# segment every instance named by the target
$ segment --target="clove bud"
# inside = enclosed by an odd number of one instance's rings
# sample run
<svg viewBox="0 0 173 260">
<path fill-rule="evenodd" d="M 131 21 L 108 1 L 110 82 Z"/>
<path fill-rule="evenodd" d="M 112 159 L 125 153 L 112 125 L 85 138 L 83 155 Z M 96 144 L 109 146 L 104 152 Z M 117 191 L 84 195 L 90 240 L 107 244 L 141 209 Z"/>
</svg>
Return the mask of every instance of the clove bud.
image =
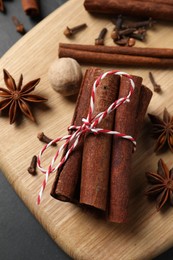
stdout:
<svg viewBox="0 0 173 260">
<path fill-rule="evenodd" d="M 98 37 L 98 38 L 95 39 L 95 45 L 104 45 L 104 39 L 107 32 L 107 28 L 103 28 L 100 33 Z"/>
<path fill-rule="evenodd" d="M 27 170 L 28 170 L 28 172 L 32 175 L 36 175 L 37 160 L 37 156 L 35 154 L 32 158 L 30 165 Z"/>
<path fill-rule="evenodd" d="M 20 23 L 20 22 L 16 16 L 12 16 L 12 20 L 14 24 L 16 27 L 16 31 L 23 35 L 24 34 L 26 33 L 25 29 L 22 23 Z"/>
<path fill-rule="evenodd" d="M 49 143 L 54 140 L 52 139 L 47 136 L 42 132 L 40 132 L 39 134 L 38 132 L 37 138 L 41 141 L 48 144 Z M 57 146 L 57 143 L 53 143 L 50 145 L 54 146 Z"/>
<path fill-rule="evenodd" d="M 158 93 L 161 92 L 161 86 L 157 84 L 152 73 L 153 72 L 149 72 L 149 78 L 153 86 L 154 91 Z"/>
<path fill-rule="evenodd" d="M 68 25 L 64 31 L 64 35 L 68 37 L 70 37 L 74 35 L 78 32 L 86 28 L 87 27 L 86 23 L 82 23 L 84 24 L 81 24 L 72 28 L 69 28 Z"/>
</svg>

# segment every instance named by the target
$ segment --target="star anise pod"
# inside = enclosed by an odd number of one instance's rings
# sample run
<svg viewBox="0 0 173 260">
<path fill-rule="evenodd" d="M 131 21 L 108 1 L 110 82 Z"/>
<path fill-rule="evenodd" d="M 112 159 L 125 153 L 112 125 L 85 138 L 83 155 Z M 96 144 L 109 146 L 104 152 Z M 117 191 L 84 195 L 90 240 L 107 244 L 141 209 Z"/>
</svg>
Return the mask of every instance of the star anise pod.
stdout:
<svg viewBox="0 0 173 260">
<path fill-rule="evenodd" d="M 8 71 L 4 69 L 3 71 L 4 75 L 4 81 L 7 88 L 8 89 L 2 88 L 0 88 L 0 95 L 3 99 L 0 103 L 0 111 L 4 110 L 5 109 L 9 109 L 9 113 L 10 123 L 11 124 L 15 122 L 18 111 L 19 110 L 27 117 L 33 121 L 35 121 L 35 119 L 32 113 L 30 108 L 29 103 L 38 103 L 47 101 L 47 99 L 37 95 L 30 94 L 35 88 L 38 84 L 40 80 L 39 78 L 31 81 L 22 87 L 23 80 L 23 76 L 21 74 L 18 84 L 16 84 L 14 79 L 13 78 L 8 72 Z"/>
<path fill-rule="evenodd" d="M 173 207 L 173 167 L 170 171 L 167 166 L 161 158 L 158 162 L 158 168 L 157 173 L 149 172 L 146 173 L 146 176 L 150 184 L 146 191 L 146 195 L 149 196 L 151 196 L 156 198 L 156 207 L 158 211 L 162 208 L 168 200 Z"/>
<path fill-rule="evenodd" d="M 167 146 L 168 146 L 172 153 L 173 151 L 173 117 L 171 117 L 166 108 L 165 108 L 163 112 L 163 119 L 160 118 L 160 117 L 150 114 L 148 114 L 149 117 L 153 125 L 153 137 L 157 138 L 157 141 L 154 150 L 156 152 L 158 152 Z"/>
</svg>

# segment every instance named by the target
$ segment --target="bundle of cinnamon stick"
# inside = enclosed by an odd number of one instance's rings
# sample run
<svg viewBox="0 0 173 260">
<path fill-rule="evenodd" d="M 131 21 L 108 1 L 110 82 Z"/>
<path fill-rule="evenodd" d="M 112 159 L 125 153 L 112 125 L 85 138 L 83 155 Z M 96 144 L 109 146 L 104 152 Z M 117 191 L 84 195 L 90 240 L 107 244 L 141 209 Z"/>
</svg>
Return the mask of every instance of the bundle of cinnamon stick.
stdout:
<svg viewBox="0 0 173 260">
<path fill-rule="evenodd" d="M 127 221 L 128 217 L 129 185 L 129 180 L 132 173 L 131 168 L 133 149 L 133 145 L 129 140 L 109 135 L 103 134 L 96 135 L 88 133 L 80 139 L 80 143 L 70 156 L 62 168 L 58 170 L 52 188 L 51 195 L 57 199 L 64 201 L 68 201 L 94 208 L 103 212 L 109 221 L 121 223 Z M 137 138 L 145 116 L 146 111 L 153 93 L 147 87 L 142 86 L 142 78 L 136 76 L 132 76 L 136 86 L 130 102 L 122 105 L 114 112 L 105 117 L 98 127 L 106 129 L 114 130 L 131 135 Z M 99 84 L 96 91 L 94 116 L 108 108 L 115 100 L 128 94 L 130 86 L 130 82 L 128 78 L 124 76 L 120 77 L 116 75 L 107 75 Z M 72 122 L 73 125 L 82 125 L 82 118 L 86 118 L 89 107 L 91 91 L 93 84 L 96 78 L 104 72 L 100 69 L 96 68 L 91 68 L 86 71 L 80 90 Z"/>
<path fill-rule="evenodd" d="M 173 21 L 173 4 L 172 0 L 148 0 L 144 1 L 138 0 L 130 0 L 126 1 L 120 0 L 85 0 L 84 3 L 86 10 L 92 13 L 114 14 L 120 14 L 128 16 L 139 17 L 151 17 L 154 19 L 159 19 L 167 21 Z"/>
<path fill-rule="evenodd" d="M 108 46 L 99 46 L 91 45 L 77 44 L 59 43 L 59 57 L 70 57 L 76 59 L 79 63 L 96 64 L 117 65 L 140 66 L 164 67 L 173 67 L 173 49 L 167 48 L 152 48 L 134 47 Z"/>
</svg>

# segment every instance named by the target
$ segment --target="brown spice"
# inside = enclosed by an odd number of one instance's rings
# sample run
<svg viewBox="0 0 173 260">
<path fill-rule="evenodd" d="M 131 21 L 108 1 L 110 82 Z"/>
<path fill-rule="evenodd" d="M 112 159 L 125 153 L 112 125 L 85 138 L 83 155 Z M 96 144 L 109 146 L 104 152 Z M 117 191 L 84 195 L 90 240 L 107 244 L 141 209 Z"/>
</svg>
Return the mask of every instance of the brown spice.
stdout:
<svg viewBox="0 0 173 260">
<path fill-rule="evenodd" d="M 95 135 L 90 133 L 85 135 L 82 164 L 81 183 L 80 199 L 80 203 L 94 207 L 101 210 L 106 211 L 107 207 L 108 199 L 108 187 L 110 172 L 111 148 L 112 140 L 112 136 L 103 134 Z M 96 91 L 95 103 L 94 112 L 94 116 L 105 110 L 118 98 L 119 86 L 119 76 L 111 75 L 107 75 L 99 84 Z M 115 111 L 108 115 L 104 119 L 97 127 L 100 128 L 112 130 L 114 123 L 114 117 Z"/>
<path fill-rule="evenodd" d="M 58 170 L 52 188 L 51 195 L 57 199 L 64 201 L 70 201 L 78 203 L 79 201 L 81 170 L 82 156 L 83 150 L 84 136 L 82 136 L 80 140 L 76 149 L 75 149 L 61 169 Z M 91 92 L 94 81 L 104 72 L 98 68 L 90 68 L 86 70 L 80 89 L 78 96 L 74 113 L 71 125 L 82 125 L 82 119 L 87 117 L 90 101 Z M 70 144 L 69 144 L 62 156 L 63 157 L 69 148 L 73 145 L 74 141 Z M 70 134 L 74 133 L 71 129 Z"/>
<path fill-rule="evenodd" d="M 173 49 L 169 48 L 156 48 L 136 47 L 132 48 L 126 47 L 122 48 L 117 46 L 99 46 L 91 45 L 77 44 L 63 43 L 59 43 L 59 47 L 62 48 L 81 51 L 90 52 L 97 53 L 116 54 L 121 54 L 125 55 L 134 56 L 146 57 L 161 58 L 165 58 L 172 59 L 173 57 Z"/>
<path fill-rule="evenodd" d="M 119 30 L 122 28 L 123 20 L 123 19 L 122 15 L 118 15 L 118 17 L 115 24 L 116 24 L 116 29 Z"/>
<path fill-rule="evenodd" d="M 123 25 L 124 28 L 130 28 L 132 27 L 137 29 L 140 28 L 150 28 L 157 22 L 151 19 L 153 18 L 149 18 L 148 20 L 135 22 L 127 22 L 124 24 Z"/>
<path fill-rule="evenodd" d="M 153 126 L 153 137 L 156 138 L 157 138 L 156 144 L 154 150 L 157 153 L 164 150 L 164 148 L 169 147 L 172 153 L 173 151 L 173 118 L 168 112 L 166 108 L 165 108 L 163 112 L 163 119 L 155 115 L 149 114 L 148 115 L 150 119 Z"/>
<path fill-rule="evenodd" d="M 38 16 L 40 11 L 39 10 L 39 6 L 37 0 L 21 0 L 22 5 L 23 9 L 28 16 L 34 17 Z"/>
<path fill-rule="evenodd" d="M 131 47 L 135 45 L 136 42 L 134 38 L 122 38 L 118 40 L 114 40 L 114 42 L 118 45 L 123 46 L 127 46 Z"/>
<path fill-rule="evenodd" d="M 78 32 L 86 28 L 87 26 L 87 24 L 85 23 L 78 25 L 74 27 L 70 28 L 69 29 L 68 25 L 64 31 L 64 35 L 68 37 L 70 37 L 74 35 Z"/>
<path fill-rule="evenodd" d="M 84 2 L 84 6 L 87 11 L 92 13 L 99 14 L 114 14 L 112 15 L 120 14 L 129 16 L 134 17 L 151 17 L 154 19 L 159 19 L 167 21 L 173 21 L 173 5 L 164 4 L 163 0 L 162 3 L 145 1 L 139 1 L 129 0 L 125 2 L 124 1 L 116 0 L 85 0 Z"/>
<path fill-rule="evenodd" d="M 0 103 L 0 111 L 4 110 L 8 108 L 9 108 L 9 112 L 10 124 L 14 123 L 16 120 L 17 114 L 19 109 L 26 117 L 28 117 L 30 120 L 35 121 L 35 119 L 32 113 L 30 108 L 29 103 L 39 103 L 47 101 L 47 99 L 37 95 L 30 94 L 35 88 L 38 84 L 40 80 L 39 78 L 31 81 L 22 87 L 23 80 L 23 76 L 21 74 L 18 84 L 15 83 L 15 81 L 8 71 L 4 69 L 3 71 L 4 75 L 4 81 L 7 88 L 8 89 L 2 88 L 0 88 L 0 95 L 3 99 Z"/>
<path fill-rule="evenodd" d="M 114 41 L 115 40 L 119 39 L 118 40 L 122 39 L 122 37 L 127 36 L 131 36 L 134 31 L 135 33 L 136 29 L 137 28 L 129 28 L 122 30 L 117 30 L 116 28 L 112 31 L 111 36 L 111 37 Z"/>
<path fill-rule="evenodd" d="M 118 31 L 115 27 L 114 29 L 111 33 L 111 38 L 114 40 L 116 40 L 120 38 L 118 32 Z"/>
<path fill-rule="evenodd" d="M 131 171 L 132 153 L 133 149 L 132 144 L 127 141 L 117 137 L 113 137 L 112 156 L 112 166 L 110 184 L 110 201 L 108 219 L 113 222 L 124 223 L 122 222 L 127 222 L 128 216 L 129 185 L 130 175 L 131 177 Z M 144 120 L 147 109 L 152 96 L 151 90 L 141 84 L 141 80 L 139 77 L 133 76 L 133 80 L 135 80 L 135 84 L 136 86 L 134 94 L 131 98 L 131 102 L 122 106 L 117 109 L 115 117 L 115 129 L 125 133 L 129 133 L 136 139 L 137 139 L 141 130 Z M 120 87 L 120 94 L 123 96 L 127 94 L 127 87 L 126 78 L 122 76 L 122 81 Z M 138 100 L 134 98 L 138 96 Z"/>
<path fill-rule="evenodd" d="M 156 207 L 158 211 L 165 205 L 165 203 L 169 201 L 172 206 L 173 206 L 173 167 L 170 171 L 164 161 L 161 158 L 158 162 L 158 168 L 157 173 L 150 172 L 146 172 L 146 176 L 148 181 L 150 184 L 145 193 L 147 196 L 156 198 Z"/>
<path fill-rule="evenodd" d="M 133 148 L 133 144 L 127 140 L 120 138 L 116 136 L 113 136 L 111 160 L 110 188 L 110 196 L 109 213 L 108 215 L 109 221 L 114 222 L 122 223 L 127 221 L 128 215 L 129 187 L 129 181 L 131 173 L 132 154 Z M 125 133 L 134 137 L 136 125 L 136 116 L 138 111 L 140 92 L 141 88 L 142 78 L 133 76 L 133 80 L 135 83 L 135 90 L 131 98 L 131 102 L 124 104 L 117 109 L 115 117 L 114 128 L 117 131 L 121 133 Z M 122 75 L 120 82 L 120 89 L 118 99 L 127 95 L 130 87 L 130 83 L 128 78 Z"/>
<path fill-rule="evenodd" d="M 70 57 L 75 59 L 79 62 L 84 63 L 101 64 L 116 65 L 147 66 L 164 67 L 173 66 L 173 49 L 159 48 L 152 48 L 132 47 L 134 48 L 124 46 L 126 47 L 115 46 L 117 47 L 109 46 L 103 46 L 87 45 L 75 44 L 59 43 L 59 57 Z"/>
<path fill-rule="evenodd" d="M 129 47 L 133 47 L 134 46 L 136 42 L 134 38 L 129 38 L 128 41 L 128 45 Z"/>
<path fill-rule="evenodd" d="M 115 43 L 118 45 L 123 46 L 127 46 L 128 44 L 129 38 L 120 38 L 122 39 L 114 40 L 114 44 Z"/>
<path fill-rule="evenodd" d="M 4 12 L 4 4 L 3 0 L 0 0 L 0 11 L 3 12 Z"/>
<path fill-rule="evenodd" d="M 130 35 L 137 30 L 135 29 L 137 28 L 126 28 L 128 29 L 119 30 L 118 32 L 119 36 L 123 36 Z"/>
<path fill-rule="evenodd" d="M 149 72 L 149 78 L 153 86 L 154 91 L 158 93 L 161 92 L 161 86 L 157 84 L 152 73 L 153 72 Z"/>
<path fill-rule="evenodd" d="M 141 41 L 145 41 L 146 35 L 146 33 L 138 33 L 134 32 L 130 35 L 132 38 L 136 38 L 134 39 Z"/>
<path fill-rule="evenodd" d="M 173 5 L 173 1 L 171 0 L 147 0 L 149 2 L 159 3 L 164 4 Z M 146 0 L 139 0 L 142 1 L 140 2 L 145 1 L 146 3 Z"/>
<path fill-rule="evenodd" d="M 107 28 L 103 28 L 100 32 L 99 36 L 97 36 L 99 37 L 95 39 L 95 45 L 104 45 L 104 39 L 106 35 L 107 31 Z"/>
<path fill-rule="evenodd" d="M 12 16 L 12 20 L 14 24 L 16 27 L 16 31 L 23 35 L 24 34 L 26 33 L 25 29 L 23 25 L 23 23 L 22 25 L 16 16 Z"/>
<path fill-rule="evenodd" d="M 27 170 L 28 170 L 28 172 L 32 175 L 36 175 L 37 160 L 37 156 L 35 154 L 32 158 L 30 165 Z"/>
<path fill-rule="evenodd" d="M 54 139 L 52 139 L 47 136 L 42 132 L 41 132 L 39 133 L 38 133 L 37 137 L 40 141 L 48 144 L 49 143 L 53 140 Z M 57 143 L 52 142 L 54 143 L 50 144 L 53 146 L 57 146 Z"/>
</svg>

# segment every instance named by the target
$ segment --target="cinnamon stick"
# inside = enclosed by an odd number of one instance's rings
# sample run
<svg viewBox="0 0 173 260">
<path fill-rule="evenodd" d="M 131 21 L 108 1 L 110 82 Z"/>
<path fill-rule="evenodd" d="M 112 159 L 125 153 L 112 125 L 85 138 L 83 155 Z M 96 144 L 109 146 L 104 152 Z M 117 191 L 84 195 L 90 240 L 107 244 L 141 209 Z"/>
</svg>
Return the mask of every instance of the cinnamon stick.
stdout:
<svg viewBox="0 0 173 260">
<path fill-rule="evenodd" d="M 127 221 L 128 205 L 129 195 L 129 179 L 131 171 L 131 164 L 133 145 L 130 141 L 115 136 L 113 137 L 112 154 L 111 166 L 110 189 L 110 198 L 109 217 L 108 217 L 110 221 L 119 223 Z M 118 131 L 133 136 L 135 131 L 136 116 L 139 102 L 139 98 L 142 80 L 141 78 L 137 77 L 133 77 L 135 84 L 135 90 L 131 98 L 130 103 L 124 104 L 117 109 L 116 114 L 114 128 Z M 124 76 L 121 78 L 120 85 L 119 98 L 127 95 L 129 90 L 130 84 L 129 80 Z"/>
<path fill-rule="evenodd" d="M 132 156 L 133 144 L 127 140 L 114 137 L 113 136 L 112 156 L 111 166 L 110 189 L 110 202 L 108 216 L 109 221 L 114 222 L 122 223 L 127 222 L 128 218 L 128 212 L 129 190 L 129 182 L 131 174 L 131 168 Z M 141 78 L 137 77 L 133 77 L 136 87 L 130 103 L 125 104 L 117 109 L 115 120 L 115 129 L 121 132 L 127 133 L 131 135 L 136 139 L 138 135 L 145 116 L 146 111 L 152 95 L 152 92 L 147 88 L 141 85 Z M 128 83 L 126 78 L 122 77 L 120 88 L 120 92 L 119 97 L 126 95 L 128 90 L 127 87 Z"/>
<path fill-rule="evenodd" d="M 3 12 L 4 12 L 4 4 L 3 0 L 0 0 L 0 11 Z"/>
<path fill-rule="evenodd" d="M 57 172 L 52 188 L 51 195 L 57 199 L 64 201 L 73 201 L 77 202 L 79 199 L 80 176 L 81 170 L 82 155 L 83 147 L 83 141 L 84 137 L 82 137 L 77 147 L 70 156 L 63 167 Z M 80 89 L 72 121 L 72 125 L 82 125 L 82 118 L 86 118 L 89 107 L 91 91 L 93 84 L 96 79 L 102 72 L 100 69 L 94 68 L 89 68 L 86 72 L 82 83 Z M 65 152 L 70 148 L 68 146 Z"/>
<path fill-rule="evenodd" d="M 94 207 L 101 210 L 105 211 L 107 207 L 107 198 L 110 166 L 111 150 L 112 136 L 103 134 L 95 135 L 91 134 L 87 134 L 84 141 L 84 146 L 82 164 L 81 184 L 80 199 L 80 203 Z M 108 108 L 118 97 L 119 85 L 119 77 L 114 75 L 107 75 L 100 83 L 97 88 L 96 93 L 95 101 L 94 116 L 101 112 Z M 97 127 L 102 128 L 112 130 L 114 121 L 114 113 L 110 113 Z"/>
<path fill-rule="evenodd" d="M 135 130 L 134 137 L 136 140 L 139 136 L 141 131 L 142 125 L 143 127 L 144 120 L 147 110 L 149 104 L 153 94 L 151 90 L 145 86 L 143 85 L 142 85 L 140 93 L 140 97 L 139 100 L 140 100 L 136 117 L 136 125 Z"/>
<path fill-rule="evenodd" d="M 173 5 L 173 1 L 171 0 L 146 0 L 148 1 L 144 0 L 140 0 L 141 2 L 145 1 L 143 2 L 148 2 L 159 3 L 164 4 Z"/>
<path fill-rule="evenodd" d="M 60 43 L 59 46 L 59 51 L 61 51 L 61 48 L 70 49 L 75 51 L 76 50 L 90 52 L 96 53 L 96 52 L 100 53 L 113 54 L 119 54 L 135 56 L 153 57 L 162 58 L 173 58 L 173 49 L 171 48 L 163 48 L 135 47 L 131 48 L 131 47 L 124 46 L 123 48 L 118 46 L 100 46 L 90 45 L 78 44 Z"/>
<path fill-rule="evenodd" d="M 36 0 L 21 0 L 21 2 L 23 9 L 28 16 L 35 17 L 39 15 L 39 8 L 38 1 Z"/>
<path fill-rule="evenodd" d="M 116 46 L 118 47 L 102 46 L 88 45 L 70 44 L 60 43 L 59 48 L 59 57 L 70 57 L 75 59 L 79 62 L 84 63 L 100 64 L 115 65 L 141 66 L 169 67 L 173 67 L 173 49 L 155 48 L 126 47 L 122 47 Z"/>
<path fill-rule="evenodd" d="M 171 5 L 156 2 L 146 1 L 131 0 L 127 1 L 119 0 L 85 0 L 84 5 L 85 9 L 90 12 L 93 13 L 114 14 L 120 14 L 128 16 L 139 17 L 151 17 L 154 19 L 159 19 L 167 21 L 173 21 L 173 6 Z"/>
</svg>

